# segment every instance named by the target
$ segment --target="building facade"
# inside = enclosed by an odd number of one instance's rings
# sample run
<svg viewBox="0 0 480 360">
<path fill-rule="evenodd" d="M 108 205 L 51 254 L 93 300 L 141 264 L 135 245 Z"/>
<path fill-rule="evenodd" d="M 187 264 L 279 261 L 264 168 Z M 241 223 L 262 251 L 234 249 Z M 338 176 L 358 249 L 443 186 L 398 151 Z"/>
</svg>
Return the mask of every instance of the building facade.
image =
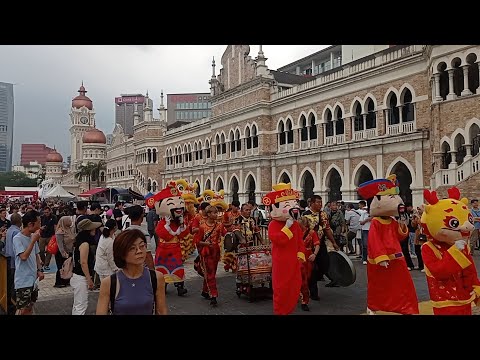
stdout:
<svg viewBox="0 0 480 360">
<path fill-rule="evenodd" d="M 12 167 L 13 145 L 14 115 L 14 99 L 13 84 L 0 82 L 0 172 L 11 171 Z"/>
<path fill-rule="evenodd" d="M 182 178 L 198 183 L 200 191 L 209 188 L 217 190 L 224 189 L 229 201 L 238 196 L 241 202 L 252 198 L 259 204 L 263 195 L 271 190 L 272 183 L 289 182 L 307 198 L 313 194 L 320 194 L 325 200 L 358 199 L 356 189 L 361 182 L 395 173 L 400 183 L 401 197 L 417 206 L 423 203 L 423 188 L 436 189 L 443 194 L 446 188 L 456 184 L 466 197 L 477 196 L 480 166 L 479 141 L 480 137 L 479 70 L 480 46 L 450 45 L 399 45 L 368 49 L 367 55 L 311 77 L 270 70 L 261 46 L 256 59 L 250 58 L 248 45 L 228 45 L 221 59 L 222 67 L 218 76 L 212 63 L 211 92 L 212 116 L 175 128 L 166 129 L 161 121 L 147 125 L 140 121 L 133 138 L 123 139 L 133 144 L 134 186 L 142 193 L 163 187 L 169 179 Z"/>
<path fill-rule="evenodd" d="M 40 164 L 45 165 L 47 156 L 53 149 L 49 147 L 44 144 L 21 144 L 21 156 L 20 165 L 26 166 L 33 162 L 37 162 Z"/>
<path fill-rule="evenodd" d="M 25 173 L 29 179 L 37 179 L 41 173 L 42 171 L 42 165 L 44 164 L 41 164 L 36 161 L 33 161 L 29 163 L 24 165 L 14 165 L 13 167 L 13 171 Z"/>
</svg>

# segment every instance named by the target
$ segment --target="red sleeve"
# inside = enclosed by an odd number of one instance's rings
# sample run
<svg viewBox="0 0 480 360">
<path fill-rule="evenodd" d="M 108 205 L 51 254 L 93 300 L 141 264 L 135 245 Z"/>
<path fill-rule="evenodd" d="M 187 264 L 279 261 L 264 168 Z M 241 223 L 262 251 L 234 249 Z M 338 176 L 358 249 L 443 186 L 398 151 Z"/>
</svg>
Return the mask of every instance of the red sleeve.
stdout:
<svg viewBox="0 0 480 360">
<path fill-rule="evenodd" d="M 303 233 L 298 223 L 299 222 L 295 222 L 292 227 L 296 237 L 297 247 L 297 252 L 301 252 L 301 253 L 305 254 L 306 250 L 304 241 L 303 240 Z"/>
<path fill-rule="evenodd" d="M 199 228 L 200 226 L 199 216 L 197 214 L 192 221 L 191 220 L 190 227 L 192 229 Z"/>
<path fill-rule="evenodd" d="M 311 231 L 311 234 L 314 247 L 318 245 L 318 246 L 320 245 L 320 241 L 318 235 L 315 231 Z"/>
<path fill-rule="evenodd" d="M 383 261 L 389 260 L 388 254 L 383 241 L 382 240 L 382 229 L 387 226 L 382 224 L 374 218 L 372 219 L 370 229 L 368 235 L 368 254 L 370 258 L 374 260 L 375 264 L 377 264 Z"/>
<path fill-rule="evenodd" d="M 442 258 L 438 258 L 427 242 L 421 247 L 423 261 L 432 276 L 438 280 L 448 280 L 452 275 L 470 267 L 472 268 L 473 261 L 471 261 L 471 256 L 469 260 L 467 256 L 453 245 L 446 251 L 442 254 Z"/>
<path fill-rule="evenodd" d="M 202 226 L 199 226 L 199 230 L 198 232 L 194 234 L 194 241 L 195 245 L 198 245 L 199 242 L 202 241 L 204 234 L 204 230 Z"/>
<path fill-rule="evenodd" d="M 276 220 L 272 220 L 269 224 L 268 228 L 268 232 L 269 240 L 273 243 L 278 246 L 283 246 L 293 237 L 293 233 L 285 226 L 285 222 L 280 222 Z"/>
</svg>

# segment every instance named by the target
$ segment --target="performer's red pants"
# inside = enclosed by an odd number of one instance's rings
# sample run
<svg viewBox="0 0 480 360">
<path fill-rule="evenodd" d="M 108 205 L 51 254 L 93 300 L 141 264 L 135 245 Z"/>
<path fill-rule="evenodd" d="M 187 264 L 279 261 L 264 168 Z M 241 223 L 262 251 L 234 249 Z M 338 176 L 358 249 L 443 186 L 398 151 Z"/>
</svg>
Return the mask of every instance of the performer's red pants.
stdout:
<svg viewBox="0 0 480 360">
<path fill-rule="evenodd" d="M 308 304 L 309 302 L 310 294 L 309 287 L 309 283 L 311 278 L 313 267 L 313 262 L 308 261 L 307 257 L 307 261 L 303 262 L 301 266 L 302 282 L 301 288 L 302 300 L 302 304 Z"/>
<path fill-rule="evenodd" d="M 209 247 L 209 251 L 208 255 L 202 255 L 202 251 L 199 249 L 201 260 L 201 265 L 203 269 L 204 276 L 203 287 L 203 292 L 208 293 L 212 297 L 218 297 L 218 293 L 216 281 L 216 276 L 217 268 L 220 258 L 220 249 L 218 245 L 214 245 Z"/>
</svg>

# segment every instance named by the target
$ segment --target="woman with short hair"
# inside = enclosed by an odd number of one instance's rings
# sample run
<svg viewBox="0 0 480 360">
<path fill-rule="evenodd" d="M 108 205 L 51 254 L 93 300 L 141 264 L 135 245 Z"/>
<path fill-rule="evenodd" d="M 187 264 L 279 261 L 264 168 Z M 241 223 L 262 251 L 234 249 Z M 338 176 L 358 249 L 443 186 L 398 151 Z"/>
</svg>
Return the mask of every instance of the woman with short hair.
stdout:
<svg viewBox="0 0 480 360">
<path fill-rule="evenodd" d="M 154 270 L 150 270 L 144 266 L 147 250 L 146 238 L 142 231 L 135 229 L 120 233 L 115 239 L 113 245 L 113 251 L 115 264 L 120 270 L 116 272 L 114 280 L 116 281 L 115 290 L 114 303 L 110 304 L 111 293 L 110 295 L 112 276 L 107 277 L 102 280 L 101 284 L 99 297 L 97 305 L 97 315 L 105 315 L 109 314 L 109 305 L 113 305 L 112 315 L 167 315 L 167 308 L 165 294 L 165 283 L 163 275 L 159 272 Z M 156 289 L 154 294 L 154 284 L 152 284 L 152 274 L 154 274 L 156 279 Z"/>
</svg>

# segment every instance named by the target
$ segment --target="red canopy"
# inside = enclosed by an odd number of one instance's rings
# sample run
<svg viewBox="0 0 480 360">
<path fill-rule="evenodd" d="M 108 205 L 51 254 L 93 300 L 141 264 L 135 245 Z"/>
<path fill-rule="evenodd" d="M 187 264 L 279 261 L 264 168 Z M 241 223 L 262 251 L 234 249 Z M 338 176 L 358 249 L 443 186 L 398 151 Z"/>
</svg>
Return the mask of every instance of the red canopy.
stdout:
<svg viewBox="0 0 480 360">
<path fill-rule="evenodd" d="M 35 201 L 38 199 L 38 191 L 0 191 L 0 197 L 17 197 L 32 196 L 34 202 Z"/>
<path fill-rule="evenodd" d="M 89 197 L 96 194 L 103 192 L 108 190 L 108 188 L 96 188 L 92 189 L 89 189 L 91 190 L 82 193 L 76 196 L 81 197 Z"/>
</svg>

